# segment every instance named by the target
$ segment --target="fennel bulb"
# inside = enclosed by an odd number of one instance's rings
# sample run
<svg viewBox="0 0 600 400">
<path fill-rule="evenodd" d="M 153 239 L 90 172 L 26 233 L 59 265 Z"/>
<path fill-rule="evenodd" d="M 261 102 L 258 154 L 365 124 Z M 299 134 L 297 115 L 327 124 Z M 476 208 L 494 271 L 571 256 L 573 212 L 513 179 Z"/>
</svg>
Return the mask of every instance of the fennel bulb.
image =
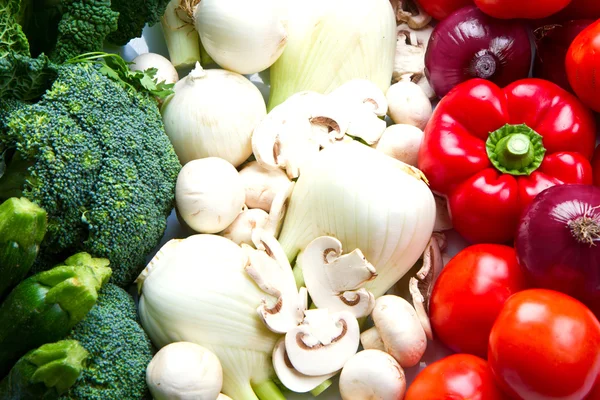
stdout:
<svg viewBox="0 0 600 400">
<path fill-rule="evenodd" d="M 236 400 L 284 400 L 283 396 L 269 378 L 274 376 L 270 355 L 279 336 L 266 328 L 256 311 L 265 295 L 244 271 L 248 260 L 247 255 L 240 247 L 228 239 L 219 236 L 203 234 L 191 236 L 182 240 L 173 239 L 165 244 L 137 280 L 140 290 L 139 311 L 142 325 L 155 345 L 160 348 L 172 342 L 187 341 L 201 345 L 216 354 L 223 368 L 223 393 Z"/>
<path fill-rule="evenodd" d="M 182 164 L 195 159 L 210 157 L 219 157 L 238 167 L 252 154 L 251 136 L 254 129 L 266 115 L 266 107 L 261 93 L 247 78 L 236 73 L 219 69 L 204 70 L 197 62 L 195 69 L 175 85 L 175 93 L 167 98 L 161 109 L 165 130 Z"/>
<path fill-rule="evenodd" d="M 389 0 L 306 0 L 302 1 L 290 1 L 288 7 L 288 43 L 283 53 L 270 69 L 271 90 L 268 107 L 269 111 L 295 93 L 307 90 L 327 94 L 347 81 L 354 79 L 364 79 L 372 81 L 385 93 L 390 86 L 394 62 L 396 42 L 396 22 L 393 10 Z"/>
<path fill-rule="evenodd" d="M 329 146 L 318 153 L 302 171 L 293 191 L 279 241 L 289 260 L 293 260 L 315 238 L 325 235 L 336 237 L 346 249 L 361 249 L 366 259 L 376 267 L 377 277 L 363 286 L 377 297 L 382 295 L 407 272 L 421 256 L 432 235 L 436 213 L 435 200 L 420 171 L 353 140 Z M 300 284 L 302 257 L 298 257 L 295 272 Z"/>
</svg>

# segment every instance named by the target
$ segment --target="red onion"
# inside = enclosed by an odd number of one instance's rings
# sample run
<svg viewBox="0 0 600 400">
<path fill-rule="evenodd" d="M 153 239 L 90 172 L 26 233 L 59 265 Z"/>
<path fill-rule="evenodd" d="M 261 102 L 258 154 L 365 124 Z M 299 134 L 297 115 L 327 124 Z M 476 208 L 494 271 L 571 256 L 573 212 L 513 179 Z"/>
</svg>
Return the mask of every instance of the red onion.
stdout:
<svg viewBox="0 0 600 400">
<path fill-rule="evenodd" d="M 577 35 L 595 20 L 573 20 L 561 24 L 547 25 L 539 28 L 535 30 L 537 52 L 534 67 L 533 76 L 552 81 L 560 86 L 564 89 L 572 92 L 566 73 L 565 62 L 566 55 L 571 44 Z"/>
<path fill-rule="evenodd" d="M 429 41 L 425 59 L 425 73 L 431 86 L 440 98 L 461 82 L 477 77 L 491 80 L 502 87 L 514 81 L 528 76 L 533 56 L 528 27 L 521 21 L 496 19 L 488 16 L 474 6 L 467 6 L 456 11 L 436 26 Z"/>
<path fill-rule="evenodd" d="M 559 185 L 545 190 L 538 195 L 526 210 L 521 218 L 515 243 L 519 263 L 533 286 L 547 288 L 563 292 L 584 302 L 600 317 L 600 188 L 595 186 L 581 185 Z"/>
</svg>

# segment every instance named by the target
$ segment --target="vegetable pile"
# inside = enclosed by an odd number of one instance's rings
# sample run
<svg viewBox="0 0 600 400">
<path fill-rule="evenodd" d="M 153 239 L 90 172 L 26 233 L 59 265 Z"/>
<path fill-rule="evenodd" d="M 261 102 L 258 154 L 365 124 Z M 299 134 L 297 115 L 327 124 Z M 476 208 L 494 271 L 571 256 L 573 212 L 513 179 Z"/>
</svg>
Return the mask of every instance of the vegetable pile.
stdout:
<svg viewBox="0 0 600 400">
<path fill-rule="evenodd" d="M 271 400 L 320 398 L 403 400 L 477 399 L 496 400 L 600 400 L 600 148 L 598 144 L 600 8 L 586 0 L 340 0 L 295 2 L 271 0 L 0 0 L 0 400 Z M 155 23 L 169 54 L 143 52 L 128 62 L 117 52 Z"/>
</svg>

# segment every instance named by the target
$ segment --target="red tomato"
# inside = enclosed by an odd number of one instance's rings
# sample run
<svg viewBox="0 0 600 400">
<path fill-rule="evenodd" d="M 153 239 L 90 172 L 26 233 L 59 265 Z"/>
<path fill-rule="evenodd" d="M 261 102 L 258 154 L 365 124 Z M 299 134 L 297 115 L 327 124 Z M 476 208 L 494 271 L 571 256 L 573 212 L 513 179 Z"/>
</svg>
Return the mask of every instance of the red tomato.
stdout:
<svg viewBox="0 0 600 400">
<path fill-rule="evenodd" d="M 598 96 L 600 89 L 600 20 L 598 20 L 580 33 L 572 43 L 568 51 L 566 59 L 566 70 L 569 81 L 574 91 L 581 101 L 594 110 L 600 113 L 600 96 Z"/>
<path fill-rule="evenodd" d="M 594 185 L 599 186 L 600 186 L 600 146 L 598 146 L 595 151 L 594 156 L 592 160 L 592 165 L 594 181 Z"/>
<path fill-rule="evenodd" d="M 475 4 L 485 13 L 493 17 L 505 19 L 514 19 L 518 18 L 533 19 L 538 19 L 545 18 L 554 14 L 565 8 L 572 0 L 475 0 Z"/>
<path fill-rule="evenodd" d="M 430 15 L 434 18 L 438 20 L 442 20 L 448 16 L 455 11 L 465 6 L 473 4 L 473 0 L 419 0 L 419 5 Z"/>
<path fill-rule="evenodd" d="M 418 374 L 406 393 L 404 400 L 477 400 L 500 400 L 506 398 L 496 384 L 486 361 L 478 357 L 467 354 L 455 354 L 431 364 Z"/>
<path fill-rule="evenodd" d="M 596 384 L 592 390 L 585 399 L 588 400 L 600 400 L 600 377 L 599 377 Z"/>
<path fill-rule="evenodd" d="M 444 344 L 456 352 L 469 353 L 485 358 L 487 354 L 489 335 L 494 322 L 505 302 L 511 295 L 526 288 L 525 279 L 517 260 L 515 249 L 507 246 L 494 244 L 481 244 L 468 247 L 456 255 L 442 271 L 435 284 L 430 299 L 430 319 L 435 333 Z"/>
<path fill-rule="evenodd" d="M 600 324 L 591 311 L 578 301 L 564 294 L 544 289 L 530 289 L 517 293 L 509 298 L 493 326 L 490 338 L 488 357 L 489 365 L 500 387 L 516 399 L 531 400 L 581 400 L 589 394 L 600 372 Z"/>
</svg>

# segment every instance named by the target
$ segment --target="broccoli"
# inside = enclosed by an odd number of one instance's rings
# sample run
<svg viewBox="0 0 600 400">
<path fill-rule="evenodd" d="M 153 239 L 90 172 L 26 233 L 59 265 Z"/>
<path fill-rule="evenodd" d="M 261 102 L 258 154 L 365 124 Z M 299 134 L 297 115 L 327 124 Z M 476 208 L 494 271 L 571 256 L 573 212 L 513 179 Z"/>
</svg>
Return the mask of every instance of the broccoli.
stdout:
<svg viewBox="0 0 600 400">
<path fill-rule="evenodd" d="M 88 361 L 88 368 L 84 370 L 80 378 L 60 400 L 137 400 L 148 396 L 145 376 L 146 368 L 153 356 L 153 350 L 150 340 L 137 321 L 136 306 L 131 296 L 122 289 L 111 284 L 106 284 L 101 290 L 96 304 L 82 322 L 75 326 L 68 339 L 77 340 L 90 354 Z"/>
<path fill-rule="evenodd" d="M 90 63 L 64 64 L 58 71 L 58 77 L 48 92 L 35 104 L 12 102 L 13 106 L 0 107 L 0 147 L 6 165 L 4 176 L 0 170 L 0 199 L 11 197 L 25 197 L 46 210 L 48 215 L 48 230 L 32 272 L 46 269 L 73 253 L 84 251 L 98 257 L 109 258 L 113 267 L 112 282 L 120 286 L 129 285 L 145 265 L 145 257 L 159 242 L 166 227 L 166 220 L 173 207 L 175 181 L 181 166 L 164 129 L 156 101 L 150 94 L 138 92 L 129 85 L 123 85 L 100 73 L 101 66 Z"/>
<path fill-rule="evenodd" d="M 112 0 L 111 8 L 119 13 L 118 28 L 116 32 L 111 33 L 108 37 L 108 41 L 117 45 L 125 45 L 132 38 L 140 37 L 145 24 L 153 25 L 158 22 L 164 13 L 169 0 Z"/>
</svg>

